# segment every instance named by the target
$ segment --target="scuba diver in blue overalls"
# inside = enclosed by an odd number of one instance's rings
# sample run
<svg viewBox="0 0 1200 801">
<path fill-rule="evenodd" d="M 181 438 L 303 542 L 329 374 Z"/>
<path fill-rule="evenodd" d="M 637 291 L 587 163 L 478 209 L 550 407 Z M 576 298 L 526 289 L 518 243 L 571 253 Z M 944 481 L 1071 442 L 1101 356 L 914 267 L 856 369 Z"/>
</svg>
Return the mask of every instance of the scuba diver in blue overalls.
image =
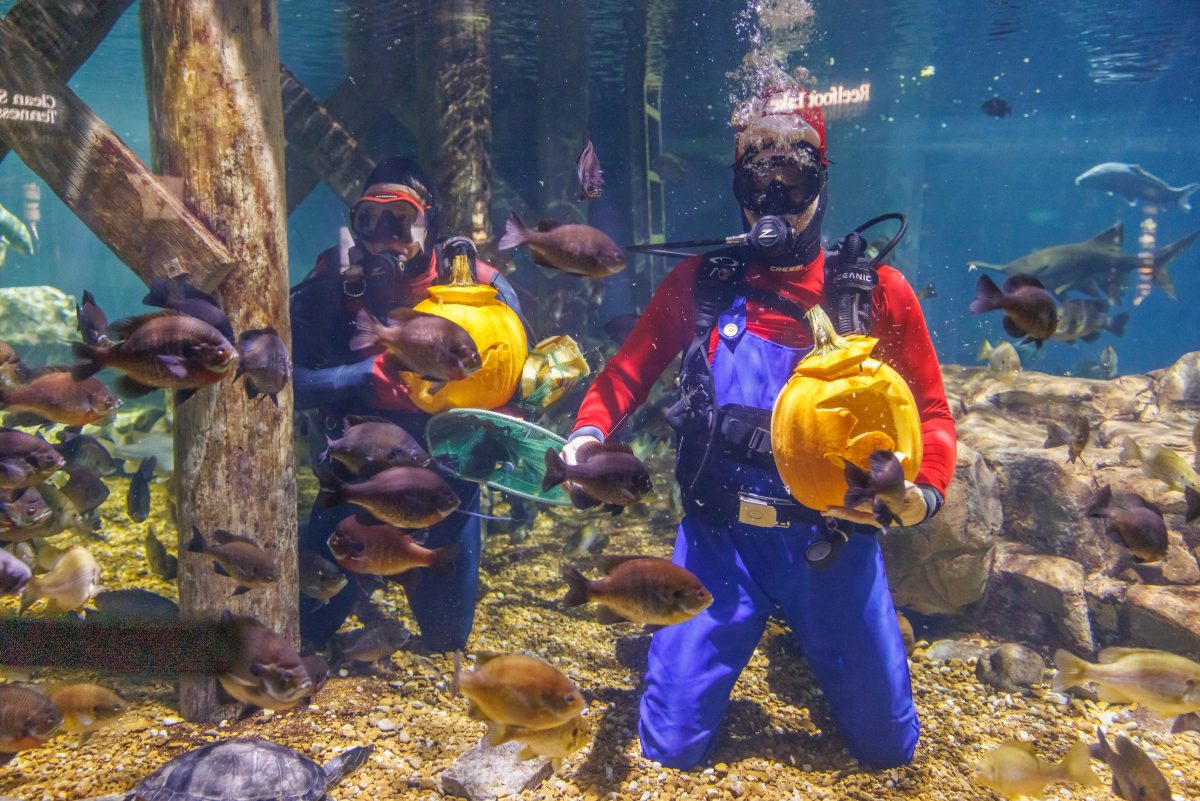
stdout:
<svg viewBox="0 0 1200 801">
<path fill-rule="evenodd" d="M 939 509 L 955 466 L 956 440 L 937 360 L 916 295 L 899 271 L 880 265 L 863 285 L 864 272 L 839 269 L 847 260 L 824 254 L 819 231 L 826 203 L 826 140 L 822 111 L 789 105 L 787 93 L 769 92 L 753 100 L 736 140 L 734 185 L 750 243 L 683 260 L 663 281 L 636 327 L 585 396 L 563 456 L 570 463 L 582 444 L 611 436 L 645 398 L 662 371 L 681 351 L 680 400 L 671 412 L 678 436 L 677 472 L 685 507 L 672 560 L 693 572 L 715 596 L 712 605 L 692 620 L 657 631 L 652 638 L 638 728 L 645 757 L 673 767 L 691 768 L 709 757 L 735 682 L 759 642 L 769 616 L 778 613 L 789 626 L 822 689 L 851 756 L 876 769 L 910 762 L 920 733 L 905 653 L 875 536 L 874 519 L 869 508 L 841 508 L 821 514 L 794 501 L 779 477 L 771 450 L 770 415 L 775 399 L 813 342 L 802 313 L 821 302 L 834 318 L 847 317 L 831 290 L 848 278 L 846 292 L 857 292 L 850 319 L 879 339 L 873 356 L 892 365 L 910 385 L 921 419 L 925 455 L 915 482 L 907 482 L 903 508 L 896 510 L 902 526 L 922 522 Z"/>
<path fill-rule="evenodd" d="M 394 157 L 381 161 L 367 177 L 362 195 L 350 212 L 350 231 L 355 242 L 352 248 L 332 247 L 321 254 L 309 275 L 291 291 L 291 311 L 296 409 L 318 409 L 327 434 L 337 439 L 346 415 L 378 416 L 401 426 L 422 443 L 427 416 L 410 401 L 407 387 L 379 348 L 353 352 L 349 345 L 356 332 L 355 317 L 364 307 L 381 320 L 395 307 L 411 307 L 428 297 L 428 290 L 448 266 L 451 248 L 474 248 L 461 238 L 438 242 L 438 205 L 433 185 L 412 160 Z M 424 545 L 434 549 L 456 543 L 458 548 L 452 575 L 441 575 L 419 568 L 420 579 L 405 587 L 426 648 L 438 652 L 464 648 L 473 624 L 481 546 L 477 484 L 456 479 L 447 479 L 460 501 L 459 510 L 428 530 Z M 353 575 L 347 586 L 324 606 L 309 598 L 301 598 L 301 630 L 304 640 L 319 645 L 327 641 L 350 614 L 361 591 Z M 314 506 L 300 546 L 333 562 L 326 540 L 339 522 L 355 512 L 356 506 L 346 504 L 330 508 Z M 511 285 L 491 266 L 475 260 L 475 280 L 496 287 L 499 299 L 519 313 L 519 303 Z M 337 465 L 321 464 L 320 469 L 337 470 Z"/>
</svg>

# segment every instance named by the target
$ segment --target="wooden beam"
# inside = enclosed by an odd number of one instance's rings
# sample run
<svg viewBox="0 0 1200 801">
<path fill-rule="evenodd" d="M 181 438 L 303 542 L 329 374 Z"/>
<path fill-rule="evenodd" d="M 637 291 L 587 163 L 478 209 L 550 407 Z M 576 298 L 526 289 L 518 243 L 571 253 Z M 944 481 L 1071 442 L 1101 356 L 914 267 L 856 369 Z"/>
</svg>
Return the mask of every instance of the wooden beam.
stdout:
<svg viewBox="0 0 1200 801">
<path fill-rule="evenodd" d="M 18 0 L 4 17 L 26 36 L 24 37 L 46 61 L 56 76 L 65 82 L 85 62 L 131 4 L 133 0 L 79 0 L 73 3 L 54 3 L 41 0 Z M 0 162 L 9 154 L 9 148 L 0 143 Z"/>
<path fill-rule="evenodd" d="M 280 83 L 276 5 L 272 0 L 141 0 L 143 52 L 155 164 L 163 173 L 183 176 L 182 195 L 197 214 L 218 227 L 239 265 L 218 287 L 223 305 L 236 332 L 272 326 L 290 344 L 283 120 Z M 252 616 L 299 647 L 296 489 L 292 437 L 293 400 L 290 387 L 279 395 L 279 405 L 248 400 L 244 387 L 226 380 L 200 391 L 176 410 L 175 475 L 181 536 L 180 602 L 182 619 L 213 619 L 226 610 Z M 272 554 L 282 575 L 274 584 L 233 597 L 230 582 L 213 574 L 212 560 L 186 553 L 183 546 L 194 525 L 206 534 L 219 527 L 248 537 Z M 181 680 L 181 713 L 191 721 L 209 721 L 222 717 L 213 680 L 193 675 Z"/>
<path fill-rule="evenodd" d="M 363 180 L 375 164 L 353 135 L 341 125 L 285 66 L 280 65 L 280 77 L 288 162 L 299 158 L 312 174 L 319 176 L 349 207 L 359 198 Z M 291 194 L 289 185 L 289 207 Z"/>
<path fill-rule="evenodd" d="M 0 20 L 0 86 L 5 94 L 0 104 L 0 140 L 6 143 L 126 265 L 145 282 L 183 270 L 197 284 L 211 289 L 230 269 L 233 259 L 221 241 L 179 200 L 56 74 L 7 17 Z"/>
</svg>

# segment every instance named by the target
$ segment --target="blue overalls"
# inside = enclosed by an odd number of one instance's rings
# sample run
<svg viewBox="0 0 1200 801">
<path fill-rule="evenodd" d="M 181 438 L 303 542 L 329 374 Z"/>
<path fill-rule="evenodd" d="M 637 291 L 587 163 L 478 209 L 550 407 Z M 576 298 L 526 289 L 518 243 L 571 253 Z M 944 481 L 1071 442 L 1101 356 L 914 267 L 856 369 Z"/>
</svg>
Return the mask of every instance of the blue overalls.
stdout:
<svg viewBox="0 0 1200 801">
<path fill-rule="evenodd" d="M 919 733 L 905 651 L 887 584 L 880 550 L 874 536 L 851 535 L 831 568 L 817 572 L 804 559 L 805 547 L 826 533 L 820 514 L 800 507 L 800 519 L 785 527 L 761 527 L 738 522 L 736 512 L 716 520 L 687 513 L 678 530 L 673 561 L 694 573 L 713 594 L 713 605 L 692 620 L 662 629 L 653 635 L 640 710 L 639 732 L 644 755 L 667 766 L 687 769 L 703 762 L 711 751 L 734 684 L 761 639 L 768 617 L 778 609 L 794 635 L 830 705 L 835 721 L 852 757 L 874 768 L 902 765 L 912 760 Z M 739 295 L 718 320 L 719 339 L 711 365 L 717 406 L 740 404 L 768 410 L 807 350 L 781 346 L 746 331 L 745 299 Z M 697 484 L 700 497 L 736 497 L 739 491 L 780 499 L 790 498 L 777 473 L 713 454 Z"/>
</svg>

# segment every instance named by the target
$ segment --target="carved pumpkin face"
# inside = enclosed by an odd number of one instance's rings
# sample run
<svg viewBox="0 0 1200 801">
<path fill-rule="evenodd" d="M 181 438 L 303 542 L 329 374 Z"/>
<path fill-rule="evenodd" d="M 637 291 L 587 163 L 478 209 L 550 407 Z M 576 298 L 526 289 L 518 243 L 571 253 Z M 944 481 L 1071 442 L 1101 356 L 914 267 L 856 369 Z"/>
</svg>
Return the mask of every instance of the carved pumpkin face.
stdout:
<svg viewBox="0 0 1200 801">
<path fill-rule="evenodd" d="M 853 334 L 821 351 L 819 347 L 802 360 L 777 398 L 772 415 L 771 438 L 777 468 L 791 495 L 805 506 L 820 511 L 842 505 L 847 488 L 842 458 L 867 468 L 871 451 L 889 450 L 904 454 L 903 469 L 906 480 L 914 480 L 923 455 L 920 421 L 913 395 L 902 377 L 889 366 L 869 356 L 878 339 Z"/>
<path fill-rule="evenodd" d="M 482 360 L 482 366 L 465 378 L 448 382 L 438 392 L 431 392 L 431 382 L 411 373 L 402 373 L 413 403 L 423 411 L 433 414 L 451 408 L 494 409 L 508 402 L 517 390 L 528 349 L 524 328 L 515 312 L 496 298 L 497 292 L 490 286 L 468 283 L 430 286 L 430 297 L 414 307 L 416 311 L 432 313 L 451 320 L 466 329 L 475 343 Z"/>
</svg>

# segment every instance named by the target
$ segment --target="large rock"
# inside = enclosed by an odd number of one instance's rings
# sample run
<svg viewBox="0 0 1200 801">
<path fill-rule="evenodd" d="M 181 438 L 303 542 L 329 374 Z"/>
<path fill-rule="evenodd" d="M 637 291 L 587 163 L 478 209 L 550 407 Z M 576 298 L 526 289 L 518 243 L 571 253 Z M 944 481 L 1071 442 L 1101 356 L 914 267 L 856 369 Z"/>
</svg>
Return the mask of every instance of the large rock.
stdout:
<svg viewBox="0 0 1200 801">
<path fill-rule="evenodd" d="M 52 286 L 24 286 L 18 287 L 0 288 L 0 339 L 14 346 L 24 361 L 32 366 L 66 362 L 70 355 L 69 347 L 64 343 L 78 338 L 75 316 L 75 299 Z"/>
<path fill-rule="evenodd" d="M 511 741 L 495 747 L 489 746 L 485 738 L 462 755 L 438 778 L 442 794 L 466 798 L 472 801 L 494 801 L 498 798 L 520 793 L 535 786 L 551 775 L 552 769 L 549 761 L 543 757 L 522 761 L 516 756 L 524 749 L 520 742 Z"/>
<path fill-rule="evenodd" d="M 996 568 L 999 591 L 1016 605 L 1026 607 L 1044 616 L 1071 649 L 1079 653 L 1090 653 L 1095 649 L 1087 603 L 1084 592 L 1084 569 L 1079 563 L 1065 558 L 1035 553 L 1026 548 L 1003 542 L 998 549 Z"/>
<path fill-rule="evenodd" d="M 958 614 L 983 597 L 992 565 L 994 546 L 1001 527 L 1003 514 L 994 476 L 982 456 L 959 442 L 955 475 L 949 487 L 945 505 L 938 515 L 921 525 L 897 531 L 883 541 L 883 551 L 893 598 L 896 605 L 923 614 Z"/>
<path fill-rule="evenodd" d="M 1166 650 L 1194 657 L 1200 656 L 1200 588 L 1190 587 L 1136 585 L 1129 588 L 1124 609 L 1125 617 L 1125 629 L 1130 644 Z"/>
<path fill-rule="evenodd" d="M 1170 412 L 1200 409 L 1200 352 L 1191 352 L 1184 355 L 1171 366 L 1161 371 L 1155 371 L 1150 374 L 1154 381 L 1153 391 L 1160 412 Z"/>
</svg>

